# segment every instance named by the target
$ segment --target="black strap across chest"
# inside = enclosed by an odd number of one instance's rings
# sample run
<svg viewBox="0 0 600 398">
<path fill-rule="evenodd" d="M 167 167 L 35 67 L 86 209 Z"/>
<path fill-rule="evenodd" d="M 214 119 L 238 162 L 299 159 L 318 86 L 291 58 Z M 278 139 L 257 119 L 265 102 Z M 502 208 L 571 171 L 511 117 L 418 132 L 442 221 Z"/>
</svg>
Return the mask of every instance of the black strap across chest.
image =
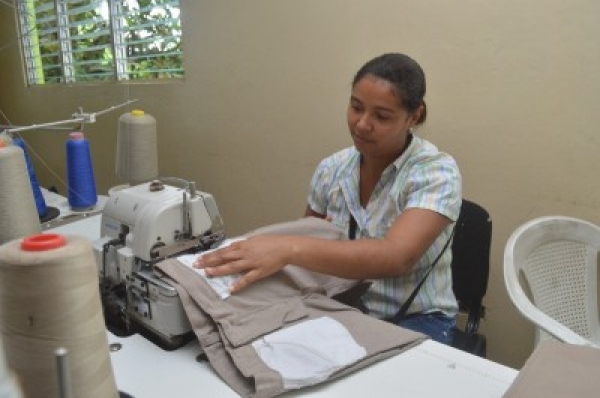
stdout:
<svg viewBox="0 0 600 398">
<path fill-rule="evenodd" d="M 455 229 L 454 227 L 449 237 L 444 246 L 428 269 L 426 273 L 415 288 L 407 300 L 403 304 L 395 315 L 385 320 L 397 324 L 406 317 L 408 309 L 414 300 L 420 289 L 431 272 L 438 262 L 441 257 L 448 248 L 454 235 Z M 348 238 L 352 240 L 356 239 L 357 223 L 352 214 L 350 214 L 349 228 L 348 233 Z"/>
</svg>

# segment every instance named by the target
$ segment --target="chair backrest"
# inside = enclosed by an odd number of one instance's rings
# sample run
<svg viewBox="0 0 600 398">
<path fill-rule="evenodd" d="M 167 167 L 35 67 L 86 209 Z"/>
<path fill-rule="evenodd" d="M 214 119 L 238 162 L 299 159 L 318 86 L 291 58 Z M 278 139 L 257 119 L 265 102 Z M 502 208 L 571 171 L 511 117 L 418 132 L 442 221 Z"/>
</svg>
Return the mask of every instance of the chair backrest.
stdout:
<svg viewBox="0 0 600 398">
<path fill-rule="evenodd" d="M 536 344 L 544 340 L 553 338 L 567 343 L 585 345 L 600 345 L 600 328 L 599 324 L 597 282 L 598 266 L 598 254 L 600 250 L 600 227 L 586 221 L 574 218 L 561 216 L 539 217 L 522 225 L 512 233 L 506 245 L 504 255 L 504 278 L 508 294 L 520 313 L 536 325 Z"/>
<path fill-rule="evenodd" d="M 488 212 L 481 206 L 471 201 L 463 199 L 460 214 L 456 224 L 452 247 L 453 258 L 452 263 L 453 289 L 462 311 L 474 310 L 477 318 L 483 316 L 482 302 L 487 290 L 489 274 L 489 265 L 492 229 L 492 221 Z M 471 321 L 480 321 L 476 319 Z"/>
</svg>

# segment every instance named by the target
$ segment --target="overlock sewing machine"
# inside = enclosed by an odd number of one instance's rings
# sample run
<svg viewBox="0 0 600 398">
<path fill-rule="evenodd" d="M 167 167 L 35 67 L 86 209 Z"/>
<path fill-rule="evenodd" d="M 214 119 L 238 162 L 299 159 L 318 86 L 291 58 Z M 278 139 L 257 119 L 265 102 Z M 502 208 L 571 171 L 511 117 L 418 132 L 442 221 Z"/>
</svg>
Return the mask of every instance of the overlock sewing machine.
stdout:
<svg viewBox="0 0 600 398">
<path fill-rule="evenodd" d="M 154 264 L 166 258 L 185 253 L 207 250 L 219 244 L 225 238 L 223 222 L 212 195 L 196 190 L 193 183 L 187 183 L 187 187 L 181 188 L 158 180 L 118 190 L 109 195 L 101 216 L 101 238 L 94 242 L 94 250 L 98 267 L 103 308 L 108 329 L 116 335 L 125 336 L 138 332 L 165 349 L 179 348 L 193 337 L 193 333 L 177 292 L 168 278 L 153 269 Z"/>
</svg>

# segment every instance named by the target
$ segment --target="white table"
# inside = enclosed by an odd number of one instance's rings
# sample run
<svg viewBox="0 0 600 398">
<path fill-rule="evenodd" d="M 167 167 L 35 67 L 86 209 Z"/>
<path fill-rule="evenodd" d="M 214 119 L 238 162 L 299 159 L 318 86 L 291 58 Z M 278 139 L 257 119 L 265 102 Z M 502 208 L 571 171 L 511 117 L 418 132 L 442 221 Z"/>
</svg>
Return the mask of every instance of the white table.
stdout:
<svg viewBox="0 0 600 398">
<path fill-rule="evenodd" d="M 50 229 L 54 229 L 62 225 L 66 225 L 85 218 L 100 214 L 108 198 L 107 196 L 102 195 L 98 195 L 96 204 L 94 208 L 83 211 L 78 211 L 72 210 L 66 197 L 43 188 L 41 188 L 45 203 L 49 207 L 53 207 L 57 209 L 59 213 L 58 217 L 42 224 L 42 230 L 45 231 Z M 100 231 L 99 227 L 93 230 L 97 234 L 88 236 L 92 239 L 96 239 L 99 237 Z M 100 222 L 98 217 L 98 223 Z"/>
<path fill-rule="evenodd" d="M 394 357 L 379 362 L 336 380 L 287 394 L 284 396 L 304 396 L 329 398 L 374 397 L 417 397 L 438 398 L 443 397 L 472 398 L 501 397 L 517 374 L 516 370 L 429 340 L 420 345 Z M 113 369 L 118 389 L 137 398 L 170 397 L 185 398 L 240 397 L 220 379 L 207 362 L 197 362 L 196 357 L 200 352 L 199 344 L 193 342 L 173 352 L 164 351 L 138 334 L 122 339 L 109 333 L 109 343 L 120 343 L 123 347 L 118 351 L 111 353 Z"/>
<path fill-rule="evenodd" d="M 374 364 L 344 377 L 317 386 L 286 394 L 285 396 L 338 397 L 350 398 L 391 396 L 436 398 L 443 397 L 476 398 L 501 398 L 516 376 L 518 371 L 502 365 L 429 340 L 401 354 Z M 122 349 L 111 353 L 113 369 L 119 390 L 138 398 L 162 398 L 166 397 L 187 398 L 215 397 L 219 398 L 239 396 L 223 382 L 207 362 L 196 362 L 196 356 L 201 352 L 198 343 L 194 341 L 175 351 L 165 351 L 139 335 L 122 338 L 109 334 L 109 343 L 119 343 Z M 52 232 L 85 236 L 91 240 L 98 239 L 100 232 L 100 215 L 96 214 L 52 229 Z"/>
</svg>

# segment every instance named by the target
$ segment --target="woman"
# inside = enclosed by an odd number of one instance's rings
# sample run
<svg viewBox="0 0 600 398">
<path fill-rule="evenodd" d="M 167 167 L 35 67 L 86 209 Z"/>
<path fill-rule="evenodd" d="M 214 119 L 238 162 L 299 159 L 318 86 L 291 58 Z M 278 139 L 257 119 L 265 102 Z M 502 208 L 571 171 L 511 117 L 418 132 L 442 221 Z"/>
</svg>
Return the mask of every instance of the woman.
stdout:
<svg viewBox="0 0 600 398">
<path fill-rule="evenodd" d="M 392 317 L 408 298 L 451 236 L 454 221 L 458 218 L 461 201 L 461 176 L 454 159 L 414 133 L 413 128 L 426 120 L 425 77 L 420 65 L 404 54 L 390 53 L 376 57 L 365 64 L 354 77 L 347 114 L 348 125 L 354 146 L 336 153 L 321 162 L 312 179 L 306 215 L 328 219 L 336 225 L 349 231 L 354 240 L 332 241 L 296 236 L 264 236 L 254 237 L 201 257 L 195 265 L 211 276 L 245 273 L 230 289 L 235 292 L 258 280 L 274 273 L 287 264 L 295 264 L 314 271 L 346 278 L 374 281 L 363 300 L 371 315 L 384 319 Z M 399 325 L 428 335 L 437 341 L 448 343 L 452 341 L 457 305 L 452 289 L 451 251 L 446 249 L 418 293 Z"/>
</svg>

